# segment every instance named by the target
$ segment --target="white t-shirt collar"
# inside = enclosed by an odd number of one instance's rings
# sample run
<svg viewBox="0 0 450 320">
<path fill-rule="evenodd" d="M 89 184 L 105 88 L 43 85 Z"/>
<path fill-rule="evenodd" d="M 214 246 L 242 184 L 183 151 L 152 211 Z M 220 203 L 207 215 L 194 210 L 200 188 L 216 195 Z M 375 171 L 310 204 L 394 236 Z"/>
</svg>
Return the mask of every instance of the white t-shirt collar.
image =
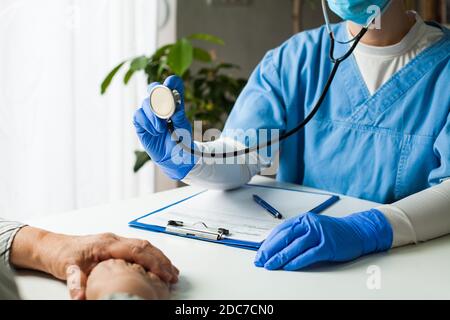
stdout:
<svg viewBox="0 0 450 320">
<path fill-rule="evenodd" d="M 403 54 L 411 49 L 424 34 L 426 31 L 426 25 L 422 18 L 415 11 L 409 11 L 415 16 L 416 22 L 414 25 L 404 38 L 398 43 L 390 46 L 371 46 L 360 42 L 356 49 L 357 53 L 361 54 L 381 56 L 398 56 Z M 353 38 L 350 31 L 348 23 L 347 25 L 347 30 L 349 39 Z"/>
</svg>

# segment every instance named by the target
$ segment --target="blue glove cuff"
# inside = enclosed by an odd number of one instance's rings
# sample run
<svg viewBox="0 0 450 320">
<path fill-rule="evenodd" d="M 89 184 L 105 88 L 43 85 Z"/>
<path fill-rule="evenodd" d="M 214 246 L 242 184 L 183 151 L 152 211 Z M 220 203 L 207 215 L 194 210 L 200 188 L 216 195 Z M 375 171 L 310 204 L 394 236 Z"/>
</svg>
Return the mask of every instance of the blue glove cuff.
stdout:
<svg viewBox="0 0 450 320">
<path fill-rule="evenodd" d="M 393 231 L 389 222 L 383 213 L 375 209 L 365 212 L 354 214 L 344 218 L 349 223 L 355 228 L 361 239 L 363 255 L 375 252 L 380 252 L 388 250 L 392 247 L 393 239 Z"/>
</svg>

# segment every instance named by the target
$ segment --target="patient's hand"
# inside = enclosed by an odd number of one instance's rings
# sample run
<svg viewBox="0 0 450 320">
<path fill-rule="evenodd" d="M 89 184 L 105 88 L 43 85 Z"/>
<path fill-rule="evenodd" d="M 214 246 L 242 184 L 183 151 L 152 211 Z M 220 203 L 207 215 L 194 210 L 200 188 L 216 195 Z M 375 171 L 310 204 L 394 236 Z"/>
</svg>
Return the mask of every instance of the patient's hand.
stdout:
<svg viewBox="0 0 450 320">
<path fill-rule="evenodd" d="M 123 260 L 107 260 L 97 265 L 92 271 L 87 281 L 86 296 L 87 300 L 95 300 L 105 298 L 116 293 L 124 293 L 150 300 L 159 299 L 168 299 L 169 295 L 169 288 L 167 284 L 163 282 L 154 274 L 150 272 L 146 272 L 140 265 L 127 263 Z"/>
<path fill-rule="evenodd" d="M 163 281 L 169 283 L 177 283 L 179 271 L 162 252 L 147 241 L 120 237 L 113 234 L 104 234 L 89 236 L 71 236 L 53 233 L 30 227 L 24 227 L 17 234 L 13 242 L 11 252 L 11 264 L 16 267 L 44 271 L 62 280 L 67 280 L 72 299 L 84 299 L 87 276 L 100 262 L 112 259 L 122 259 L 128 262 L 137 264 L 156 275 Z"/>
</svg>

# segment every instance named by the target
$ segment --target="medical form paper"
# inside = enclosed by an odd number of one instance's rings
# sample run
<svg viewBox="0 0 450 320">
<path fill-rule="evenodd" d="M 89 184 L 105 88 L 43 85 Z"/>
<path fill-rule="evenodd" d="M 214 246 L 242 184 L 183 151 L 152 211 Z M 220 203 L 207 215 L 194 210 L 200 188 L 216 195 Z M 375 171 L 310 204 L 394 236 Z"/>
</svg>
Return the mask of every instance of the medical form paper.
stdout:
<svg viewBox="0 0 450 320">
<path fill-rule="evenodd" d="M 155 213 L 144 217 L 138 220 L 138 223 L 166 227 L 169 220 L 182 221 L 185 225 L 201 227 L 202 223 L 209 228 L 226 228 L 231 233 L 225 238 L 259 243 L 265 240 L 272 229 L 287 219 L 309 211 L 329 199 L 332 195 L 327 195 L 290 190 L 253 186 L 245 186 L 239 189 L 231 191 L 205 191 L 193 197 Z M 258 195 L 283 214 L 284 220 L 276 219 L 268 214 L 265 210 L 253 201 L 253 194 Z"/>
</svg>

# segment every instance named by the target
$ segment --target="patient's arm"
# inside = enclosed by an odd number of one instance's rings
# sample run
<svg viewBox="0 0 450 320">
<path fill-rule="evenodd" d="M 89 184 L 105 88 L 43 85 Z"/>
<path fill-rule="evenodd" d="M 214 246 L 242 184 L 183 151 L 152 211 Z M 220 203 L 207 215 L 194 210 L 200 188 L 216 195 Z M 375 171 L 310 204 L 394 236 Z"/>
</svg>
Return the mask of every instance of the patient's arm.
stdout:
<svg viewBox="0 0 450 320">
<path fill-rule="evenodd" d="M 80 270 L 78 281 L 72 281 L 77 286 L 70 286 L 72 299 L 85 299 L 86 278 L 95 266 L 100 262 L 111 259 L 123 259 L 129 262 L 140 264 L 146 269 L 156 274 L 164 281 L 174 283 L 178 280 L 178 270 L 173 266 L 168 258 L 158 249 L 145 240 L 123 238 L 110 233 L 88 236 L 73 236 L 58 234 L 27 226 L 18 231 L 12 243 L 10 257 L 10 262 L 13 267 L 38 270 L 51 274 L 57 278 L 64 280 L 71 276 L 74 269 Z"/>
</svg>

